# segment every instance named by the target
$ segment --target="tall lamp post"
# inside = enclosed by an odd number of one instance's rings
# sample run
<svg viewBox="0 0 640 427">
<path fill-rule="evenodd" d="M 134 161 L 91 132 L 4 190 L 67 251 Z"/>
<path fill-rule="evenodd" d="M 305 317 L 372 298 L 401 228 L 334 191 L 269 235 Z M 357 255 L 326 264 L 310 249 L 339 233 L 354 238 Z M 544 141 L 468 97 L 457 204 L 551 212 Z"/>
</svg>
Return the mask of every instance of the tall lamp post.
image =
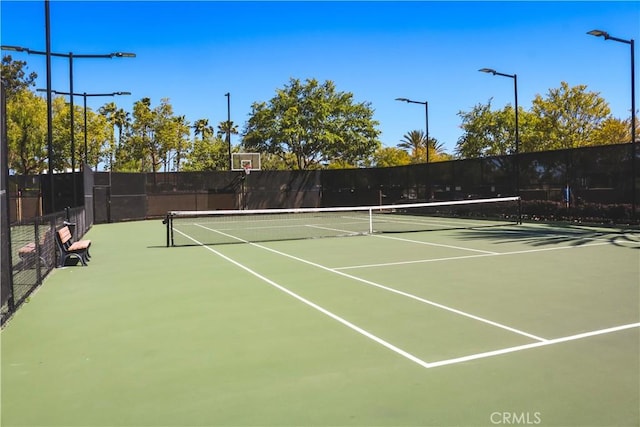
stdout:
<svg viewBox="0 0 640 427">
<path fill-rule="evenodd" d="M 587 34 L 598 37 L 602 37 L 606 40 L 610 40 L 631 45 L 630 46 L 631 72 L 631 160 L 632 182 L 632 219 L 635 223 L 636 217 L 636 161 L 637 151 L 636 147 L 637 143 L 636 136 L 636 125 L 635 88 L 635 84 L 634 43 L 634 39 L 627 40 L 611 36 L 607 32 L 600 30 L 590 30 Z"/>
<path fill-rule="evenodd" d="M 226 135 L 228 150 L 229 170 L 232 170 L 233 168 L 231 152 L 231 137 L 230 139 L 231 132 L 231 128 L 230 105 L 230 92 L 228 92 L 224 95 L 227 99 L 227 124 Z"/>
<path fill-rule="evenodd" d="M 488 68 L 483 68 L 478 71 L 495 75 L 512 78 L 514 82 L 514 92 L 515 114 L 515 147 L 514 162 L 515 184 L 516 195 L 520 195 L 519 180 L 519 124 L 518 99 L 517 78 L 517 74 L 509 74 L 498 72 L 496 70 Z M 521 203 L 519 200 L 518 205 L 518 213 L 519 223 L 521 220 Z"/>
<path fill-rule="evenodd" d="M 492 75 L 497 76 L 508 77 L 513 79 L 513 94 L 515 102 L 516 118 L 516 124 L 515 128 L 516 138 L 515 167 L 516 183 L 516 194 L 520 194 L 520 173 L 518 161 L 518 155 L 520 152 L 520 130 L 518 124 L 518 78 L 517 74 L 510 74 L 500 73 L 495 70 L 491 68 L 482 68 L 477 71 L 484 73 L 494 74 Z"/>
<path fill-rule="evenodd" d="M 131 92 L 126 92 L 118 91 L 120 92 L 102 93 L 74 93 L 61 91 L 51 90 L 51 94 L 52 93 L 59 95 L 66 95 L 71 97 L 76 96 L 83 96 L 84 118 L 84 153 L 83 162 L 87 163 L 88 156 L 88 152 L 87 111 L 87 97 L 105 97 L 127 95 L 131 95 Z M 37 89 L 38 92 L 42 92 L 46 91 L 46 89 Z"/>
<path fill-rule="evenodd" d="M 425 106 L 425 122 L 426 144 L 426 163 L 429 163 L 429 134 L 428 115 L 429 117 L 428 110 L 428 101 L 416 101 L 405 98 L 397 98 L 394 100 L 399 101 L 423 105 Z"/>
<path fill-rule="evenodd" d="M 2 45 L 0 48 L 3 50 L 19 52 L 24 52 L 28 54 L 45 55 L 48 62 L 51 56 L 69 58 L 69 92 L 73 94 L 73 59 L 78 58 L 132 58 L 137 56 L 133 53 L 121 52 L 117 52 L 106 54 L 75 54 L 71 52 L 67 53 L 55 53 L 48 51 L 40 51 L 18 46 Z M 71 163 L 72 171 L 75 172 L 75 149 L 74 126 L 74 112 L 73 97 L 71 97 L 70 106 L 70 128 L 71 150 Z M 50 173 L 52 175 L 51 155 L 49 153 Z M 49 73 L 48 74 L 47 90 L 50 90 Z M 75 193 L 75 174 L 74 176 L 74 195 Z M 51 142 L 49 142 L 49 149 L 51 149 Z M 48 96 L 48 103 L 51 97 Z M 53 206 L 51 210 L 55 210 Z"/>
</svg>

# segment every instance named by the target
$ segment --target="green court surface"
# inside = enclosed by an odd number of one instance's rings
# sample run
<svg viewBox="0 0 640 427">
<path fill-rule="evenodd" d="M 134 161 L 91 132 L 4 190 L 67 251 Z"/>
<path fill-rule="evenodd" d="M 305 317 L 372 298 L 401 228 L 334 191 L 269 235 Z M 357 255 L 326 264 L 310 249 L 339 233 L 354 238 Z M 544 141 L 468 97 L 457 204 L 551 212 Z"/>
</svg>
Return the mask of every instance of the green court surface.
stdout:
<svg viewBox="0 0 640 427">
<path fill-rule="evenodd" d="M 56 269 L 2 330 L 2 426 L 481 426 L 504 425 L 582 426 L 638 426 L 640 422 L 640 310 L 639 305 L 640 234 L 627 230 L 530 224 L 485 228 L 205 246 L 165 247 L 165 232 L 160 220 L 94 226 L 85 238 L 93 240 L 90 266 Z"/>
</svg>

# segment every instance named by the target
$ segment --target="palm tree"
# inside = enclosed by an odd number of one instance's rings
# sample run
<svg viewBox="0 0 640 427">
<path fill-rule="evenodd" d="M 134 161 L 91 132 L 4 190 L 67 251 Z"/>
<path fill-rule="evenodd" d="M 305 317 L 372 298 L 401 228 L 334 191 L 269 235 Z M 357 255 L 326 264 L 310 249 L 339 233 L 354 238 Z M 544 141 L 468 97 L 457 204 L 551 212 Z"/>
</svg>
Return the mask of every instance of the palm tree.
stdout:
<svg viewBox="0 0 640 427">
<path fill-rule="evenodd" d="M 188 150 L 189 146 L 189 140 L 188 142 L 189 132 L 189 123 L 184 115 L 180 115 L 182 116 L 173 117 L 173 120 L 176 126 L 177 134 L 177 143 L 175 149 L 175 163 L 174 167 L 176 171 L 180 171 L 180 164 Z"/>
<path fill-rule="evenodd" d="M 410 153 L 412 163 L 417 163 L 426 161 L 427 158 L 425 134 L 422 130 L 413 130 L 404 135 L 402 141 L 396 146 L 409 151 Z M 451 158 L 451 156 L 447 154 L 443 143 L 439 143 L 437 139 L 429 137 L 428 145 L 429 153 L 428 158 L 430 162 L 437 161 L 447 160 Z"/>
<path fill-rule="evenodd" d="M 118 130 L 118 138 L 116 147 L 115 152 L 116 150 L 116 155 L 115 160 L 117 161 L 124 134 L 124 129 L 130 125 L 130 116 L 129 112 L 125 111 L 125 110 L 121 108 L 116 110 L 114 114 L 114 123 Z"/>
<path fill-rule="evenodd" d="M 203 141 L 207 138 L 213 135 L 213 127 L 209 125 L 208 119 L 199 119 L 194 122 L 193 129 L 194 127 L 194 136 L 196 137 L 200 134 Z"/>
<path fill-rule="evenodd" d="M 237 125 L 234 124 L 233 121 L 223 121 L 218 124 L 218 129 L 217 136 L 221 139 L 223 135 L 232 134 L 238 134 L 238 130 Z"/>
<path fill-rule="evenodd" d="M 115 120 L 116 120 L 115 115 L 117 108 L 115 102 L 109 102 L 98 109 L 99 113 L 105 117 L 110 125 L 111 129 L 110 139 L 109 156 L 109 170 L 112 171 L 113 170 L 114 152 L 116 148 L 115 143 L 115 132 L 114 134 Z M 88 162 L 86 158 L 84 162 Z"/>
<path fill-rule="evenodd" d="M 397 146 L 398 147 L 409 151 L 413 163 L 421 161 L 426 160 L 426 140 L 425 133 L 421 130 L 412 130 L 403 136 L 403 138 Z"/>
</svg>

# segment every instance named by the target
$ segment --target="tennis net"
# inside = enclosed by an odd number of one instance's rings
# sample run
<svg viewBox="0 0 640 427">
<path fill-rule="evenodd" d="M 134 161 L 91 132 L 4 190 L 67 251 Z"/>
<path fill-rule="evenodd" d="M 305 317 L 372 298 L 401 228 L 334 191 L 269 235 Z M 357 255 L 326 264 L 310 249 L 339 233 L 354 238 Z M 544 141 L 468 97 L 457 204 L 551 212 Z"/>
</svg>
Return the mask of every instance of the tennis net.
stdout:
<svg viewBox="0 0 640 427">
<path fill-rule="evenodd" d="M 200 211 L 169 211 L 165 217 L 167 246 L 207 245 L 346 236 L 380 233 L 396 233 L 503 225 L 520 221 L 519 212 L 519 197 L 504 197 L 500 198 L 369 206 L 320 208 L 228 210 Z"/>
</svg>

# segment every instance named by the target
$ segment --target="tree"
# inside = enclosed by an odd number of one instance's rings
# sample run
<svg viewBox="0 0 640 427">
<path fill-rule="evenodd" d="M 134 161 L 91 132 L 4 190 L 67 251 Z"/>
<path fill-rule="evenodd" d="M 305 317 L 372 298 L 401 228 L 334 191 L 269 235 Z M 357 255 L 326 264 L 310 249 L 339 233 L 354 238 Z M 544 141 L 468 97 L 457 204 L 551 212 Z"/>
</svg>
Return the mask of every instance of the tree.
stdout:
<svg viewBox="0 0 640 427">
<path fill-rule="evenodd" d="M 21 91 L 35 85 L 36 73 L 32 72 L 26 75 L 26 62 L 22 61 L 14 61 L 10 55 L 6 55 L 2 59 L 0 67 L 0 74 L 6 85 L 6 93 L 7 99 L 9 99 Z"/>
<path fill-rule="evenodd" d="M 606 119 L 601 123 L 600 127 L 594 130 L 591 136 L 590 145 L 602 145 L 626 143 L 631 141 L 631 137 L 630 120 L 624 121 L 611 117 Z"/>
<path fill-rule="evenodd" d="M 89 108 L 86 113 L 87 115 L 87 156 L 86 163 L 97 170 L 99 164 L 103 163 L 108 170 L 112 170 L 113 152 L 113 127 L 108 121 L 106 117 L 101 114 L 96 113 Z M 80 144 L 76 144 L 78 147 Z"/>
<path fill-rule="evenodd" d="M 161 104 L 153 110 L 154 116 L 155 140 L 157 149 L 158 163 L 153 169 L 154 173 L 160 165 L 163 165 L 165 172 L 169 171 L 170 166 L 172 162 L 172 158 L 181 146 L 184 137 L 185 127 L 181 126 L 180 122 L 173 114 L 173 109 L 167 98 L 161 99 Z M 188 126 L 186 129 L 188 136 Z"/>
<path fill-rule="evenodd" d="M 456 152 L 459 157 L 468 158 L 501 155 L 509 154 L 515 152 L 515 111 L 511 105 L 507 105 L 503 110 L 491 111 L 491 99 L 485 104 L 478 104 L 469 112 L 460 111 L 458 114 L 462 120 L 461 128 L 465 131 L 458 140 L 456 146 Z M 522 108 L 518 108 L 520 140 L 522 139 L 523 131 L 530 119 Z"/>
<path fill-rule="evenodd" d="M 575 148 L 584 146 L 593 145 L 594 132 L 598 130 L 610 115 L 610 109 L 607 102 L 595 92 L 588 92 L 586 84 L 571 87 L 565 82 L 561 82 L 561 87 L 549 90 L 546 99 L 537 94 L 533 102 L 531 112 L 538 117 L 535 128 L 536 145 L 532 147 L 526 147 L 528 151 L 549 150 L 567 148 Z"/>
<path fill-rule="evenodd" d="M 410 161 L 412 163 L 422 163 L 427 161 L 431 162 L 438 161 L 447 160 L 452 157 L 445 152 L 443 144 L 438 142 L 437 139 L 429 137 L 428 144 L 426 138 L 426 134 L 421 130 L 412 130 L 403 136 L 403 140 L 396 147 L 409 151 Z M 429 154 L 427 157 L 427 148 L 428 147 Z"/>
<path fill-rule="evenodd" d="M 228 169 L 228 148 L 226 143 L 218 137 L 209 136 L 201 139 L 194 139 L 193 148 L 186 154 L 186 160 L 183 171 L 211 171 Z"/>
<path fill-rule="evenodd" d="M 171 128 L 172 124 L 173 111 L 168 99 L 163 98 L 159 106 L 153 109 L 151 107 L 151 99 L 146 97 L 134 103 L 132 130 L 131 138 L 126 139 L 131 148 L 130 152 L 133 156 L 132 160 L 139 165 L 139 172 L 156 172 L 167 159 L 167 154 L 172 147 L 172 141 L 175 141 L 175 135 Z"/>
<path fill-rule="evenodd" d="M 406 150 L 408 150 L 412 163 L 422 162 L 426 161 L 426 140 L 425 133 L 421 130 L 413 130 L 403 135 L 401 142 L 396 147 Z"/>
<path fill-rule="evenodd" d="M 321 84 L 315 79 L 307 79 L 304 83 L 297 79 L 291 79 L 283 89 L 276 90 L 276 95 L 267 103 L 258 101 L 252 105 L 252 111 L 242 135 L 244 149 L 278 156 L 292 169 L 309 169 L 335 159 L 340 159 L 348 164 L 359 165 L 364 163 L 380 145 L 378 138 L 380 132 L 376 129 L 377 121 L 373 120 L 373 111 L 368 103 L 354 103 L 352 93 L 337 92 L 333 81 L 326 81 Z M 293 154 L 294 163 L 288 154 Z"/>
<path fill-rule="evenodd" d="M 194 136 L 201 135 L 202 141 L 213 135 L 213 127 L 208 124 L 208 119 L 199 119 L 194 122 Z"/>
<path fill-rule="evenodd" d="M 47 154 L 46 150 L 47 142 L 46 101 L 25 88 L 17 91 L 7 102 L 7 122 L 8 156 L 9 168 L 22 175 L 37 174 L 46 170 Z"/>
<path fill-rule="evenodd" d="M 115 130 L 116 113 L 117 109 L 115 102 L 110 102 L 100 107 L 98 111 L 103 116 L 104 116 L 111 127 L 109 152 L 108 169 L 113 172 L 114 164 L 114 160 L 116 153 Z"/>
<path fill-rule="evenodd" d="M 173 163 L 175 171 L 179 171 L 182 161 L 188 152 L 191 145 L 189 140 L 190 128 L 189 123 L 184 115 L 180 116 L 174 118 L 174 130 L 176 139 L 176 143 L 173 149 Z"/>
<path fill-rule="evenodd" d="M 408 153 L 404 150 L 400 148 L 394 147 L 383 147 L 375 151 L 372 161 L 373 166 L 380 167 L 386 167 L 407 165 L 411 163 L 411 158 Z"/>
<path fill-rule="evenodd" d="M 53 150 L 51 158 L 54 171 L 64 171 L 71 167 L 71 135 L 70 104 L 66 102 L 65 97 L 61 96 L 55 96 L 52 101 L 52 146 Z M 74 125 L 74 135 L 82 135 L 79 123 L 75 120 Z M 76 117 L 81 117 L 82 113 L 78 106 L 74 106 L 75 110 L 74 113 Z M 77 144 L 75 136 L 74 141 L 75 154 L 77 159 L 78 148 L 80 144 Z"/>
<path fill-rule="evenodd" d="M 222 139 L 222 137 L 228 134 L 230 135 L 233 134 L 239 134 L 238 129 L 236 125 L 235 125 L 233 121 L 223 121 L 218 124 L 218 129 L 217 136 Z"/>
<path fill-rule="evenodd" d="M 121 148 L 125 139 L 125 136 L 129 136 L 131 124 L 131 118 L 129 112 L 127 112 L 121 108 L 116 110 L 114 114 L 114 124 L 118 130 L 118 138 L 116 143 L 115 152 L 115 156 L 111 170 L 114 171 L 120 170 L 120 164 L 122 163 L 121 156 Z"/>
</svg>

